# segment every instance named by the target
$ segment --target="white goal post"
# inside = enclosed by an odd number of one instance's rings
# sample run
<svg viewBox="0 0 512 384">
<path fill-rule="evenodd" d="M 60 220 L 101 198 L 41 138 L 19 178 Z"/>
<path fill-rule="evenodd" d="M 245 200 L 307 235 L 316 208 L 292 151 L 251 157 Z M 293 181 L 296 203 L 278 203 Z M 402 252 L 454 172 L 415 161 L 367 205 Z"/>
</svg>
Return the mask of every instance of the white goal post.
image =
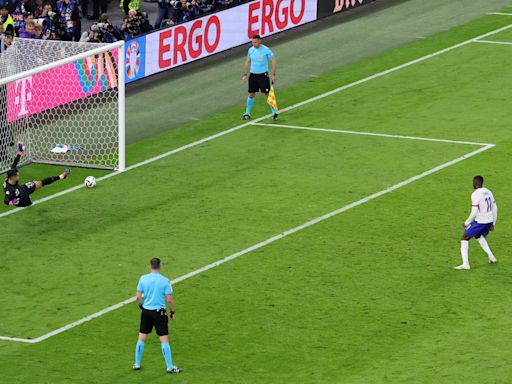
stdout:
<svg viewBox="0 0 512 384">
<path fill-rule="evenodd" d="M 0 53 L 0 173 L 9 169 L 16 153 L 16 143 L 21 142 L 27 147 L 21 164 L 40 163 L 107 169 L 125 170 L 125 64 L 124 41 L 108 44 L 86 43 L 16 38 L 10 47 Z"/>
</svg>

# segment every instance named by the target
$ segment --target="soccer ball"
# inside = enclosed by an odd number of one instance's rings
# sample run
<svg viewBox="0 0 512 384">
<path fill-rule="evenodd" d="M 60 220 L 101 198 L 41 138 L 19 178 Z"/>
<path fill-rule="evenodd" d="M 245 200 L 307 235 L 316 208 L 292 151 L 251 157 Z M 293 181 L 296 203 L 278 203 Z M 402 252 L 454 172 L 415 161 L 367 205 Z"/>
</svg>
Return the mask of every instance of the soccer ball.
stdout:
<svg viewBox="0 0 512 384">
<path fill-rule="evenodd" d="M 93 176 L 89 176 L 85 178 L 84 182 L 87 188 L 92 188 L 96 186 L 96 180 Z"/>
</svg>

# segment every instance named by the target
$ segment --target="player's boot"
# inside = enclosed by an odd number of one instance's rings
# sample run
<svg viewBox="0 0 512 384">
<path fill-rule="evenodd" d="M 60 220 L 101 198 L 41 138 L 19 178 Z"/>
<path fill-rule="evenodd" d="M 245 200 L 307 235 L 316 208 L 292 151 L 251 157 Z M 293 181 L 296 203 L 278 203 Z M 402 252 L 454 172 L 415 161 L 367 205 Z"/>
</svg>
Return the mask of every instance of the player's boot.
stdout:
<svg viewBox="0 0 512 384">
<path fill-rule="evenodd" d="M 465 265 L 464 264 L 460 265 L 456 267 L 454 267 L 454 269 L 459 270 L 470 270 L 470 266 L 469 265 Z"/>
<path fill-rule="evenodd" d="M 134 364 L 133 366 L 133 370 L 140 370 L 140 365 L 138 365 Z"/>
<path fill-rule="evenodd" d="M 71 173 L 71 169 L 67 168 L 64 172 L 60 174 L 60 178 L 62 179 L 66 179 L 69 175 Z"/>
<path fill-rule="evenodd" d="M 276 112 L 274 115 L 273 113 L 272 119 L 273 121 L 277 121 L 278 119 L 278 115 Z"/>
<path fill-rule="evenodd" d="M 174 366 L 170 369 L 167 369 L 167 373 L 172 374 L 177 374 L 182 372 L 182 369 L 177 367 L 178 366 Z"/>
<path fill-rule="evenodd" d="M 488 260 L 489 264 L 496 264 L 497 262 L 497 261 L 496 257 L 492 256 L 494 257 L 489 257 Z"/>
<path fill-rule="evenodd" d="M 247 120 L 251 119 L 251 116 L 247 114 L 244 114 L 241 119 L 243 120 Z"/>
</svg>

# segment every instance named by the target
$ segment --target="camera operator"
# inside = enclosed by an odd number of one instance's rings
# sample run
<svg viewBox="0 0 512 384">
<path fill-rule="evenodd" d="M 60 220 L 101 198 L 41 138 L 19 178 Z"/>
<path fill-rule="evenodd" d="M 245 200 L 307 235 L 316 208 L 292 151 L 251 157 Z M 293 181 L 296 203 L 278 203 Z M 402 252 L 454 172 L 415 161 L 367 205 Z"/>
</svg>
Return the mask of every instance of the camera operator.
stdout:
<svg viewBox="0 0 512 384">
<path fill-rule="evenodd" d="M 57 13 L 59 17 L 60 26 L 59 31 L 60 36 L 62 40 L 69 41 L 76 41 L 80 40 L 81 29 L 80 16 L 80 12 L 78 4 L 75 0 L 59 0 L 57 3 Z"/>
<path fill-rule="evenodd" d="M 107 14 L 102 14 L 100 17 L 99 22 L 94 24 L 90 27 L 90 31 L 82 33 L 81 43 L 82 42 L 111 43 L 123 39 L 122 35 L 118 29 L 112 25 Z"/>
<path fill-rule="evenodd" d="M 145 14 L 132 9 L 129 11 L 128 16 L 124 18 L 121 27 L 121 31 L 126 38 L 132 38 L 144 33 L 151 31 L 151 26 Z"/>
<path fill-rule="evenodd" d="M 47 40 L 59 40 L 60 38 L 59 30 L 61 30 L 60 26 L 59 17 L 53 10 L 51 3 L 47 2 L 43 5 L 39 18 L 35 19 L 36 24 L 43 26 L 42 39 Z"/>
</svg>

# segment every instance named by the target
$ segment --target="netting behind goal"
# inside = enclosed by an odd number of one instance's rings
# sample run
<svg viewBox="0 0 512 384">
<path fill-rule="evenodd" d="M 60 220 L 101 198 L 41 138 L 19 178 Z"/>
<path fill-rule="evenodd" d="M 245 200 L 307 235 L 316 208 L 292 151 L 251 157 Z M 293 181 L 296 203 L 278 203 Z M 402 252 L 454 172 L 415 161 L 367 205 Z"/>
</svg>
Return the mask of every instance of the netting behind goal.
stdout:
<svg viewBox="0 0 512 384">
<path fill-rule="evenodd" d="M 0 54 L 0 172 L 8 169 L 16 153 L 16 142 L 24 142 L 27 154 L 23 158 L 23 164 L 34 162 L 111 169 L 124 169 L 124 86 L 123 43 L 102 44 L 50 41 L 31 39 L 16 39 L 10 47 Z"/>
</svg>

